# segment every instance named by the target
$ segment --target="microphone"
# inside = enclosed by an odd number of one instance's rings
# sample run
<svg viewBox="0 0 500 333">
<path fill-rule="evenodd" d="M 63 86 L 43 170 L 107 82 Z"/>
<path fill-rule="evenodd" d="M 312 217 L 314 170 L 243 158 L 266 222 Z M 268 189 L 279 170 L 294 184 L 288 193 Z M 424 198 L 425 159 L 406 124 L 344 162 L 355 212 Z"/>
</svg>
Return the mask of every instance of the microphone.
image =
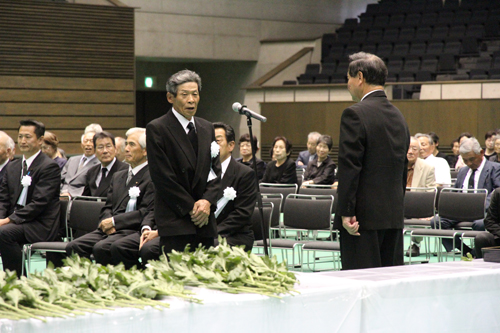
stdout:
<svg viewBox="0 0 500 333">
<path fill-rule="evenodd" d="M 232 106 L 232 108 L 234 111 L 247 116 L 258 120 L 262 122 L 266 122 L 267 120 L 267 118 L 253 111 L 252 111 L 245 106 L 237 102 L 235 102 Z"/>
</svg>

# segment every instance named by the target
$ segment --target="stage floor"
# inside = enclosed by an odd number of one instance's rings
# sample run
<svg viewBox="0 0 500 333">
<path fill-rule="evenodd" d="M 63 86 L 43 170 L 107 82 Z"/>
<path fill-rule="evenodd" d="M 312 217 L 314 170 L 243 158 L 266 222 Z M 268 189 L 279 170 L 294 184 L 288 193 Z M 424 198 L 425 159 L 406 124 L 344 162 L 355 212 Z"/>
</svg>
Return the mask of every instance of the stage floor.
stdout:
<svg viewBox="0 0 500 333">
<path fill-rule="evenodd" d="M 500 264 L 476 260 L 469 262 L 453 262 L 322 273 L 297 273 L 300 284 L 295 287 L 301 294 L 278 299 L 249 294 L 236 295 L 196 288 L 197 297 L 203 300 L 204 304 L 193 304 L 173 298 L 165 298 L 172 308 L 160 311 L 149 308 L 143 310 L 127 308 L 102 311 L 101 315 L 93 314 L 67 319 L 50 319 L 45 323 L 35 320 L 24 320 L 18 321 L 0 320 L 0 332 L 65 332 L 121 332 L 239 332 L 302 332 L 306 331 L 355 332 L 500 332 L 500 320 L 497 303 L 500 298 Z"/>
</svg>

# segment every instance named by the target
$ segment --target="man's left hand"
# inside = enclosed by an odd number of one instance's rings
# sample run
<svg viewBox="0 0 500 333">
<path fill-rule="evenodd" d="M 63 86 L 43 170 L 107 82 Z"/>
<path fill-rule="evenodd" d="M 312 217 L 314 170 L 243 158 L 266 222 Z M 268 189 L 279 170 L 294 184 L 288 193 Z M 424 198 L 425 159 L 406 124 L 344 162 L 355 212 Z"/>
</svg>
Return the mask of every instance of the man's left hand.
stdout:
<svg viewBox="0 0 500 333">
<path fill-rule="evenodd" d="M 358 231 L 359 227 L 359 223 L 356 219 L 356 216 L 348 217 L 342 216 L 342 221 L 343 227 L 347 230 L 350 235 L 356 236 L 360 236 L 360 234 Z"/>
<path fill-rule="evenodd" d="M 0 219 L 0 226 L 6 225 L 7 224 L 11 222 L 10 218 L 6 217 L 8 218 L 2 219 Z"/>
<path fill-rule="evenodd" d="M 191 219 L 194 224 L 198 227 L 200 228 L 207 224 L 208 224 L 209 217 L 210 213 L 210 208 L 211 204 L 207 200 L 203 199 L 196 201 L 193 207 L 193 209 L 190 213 Z"/>
<path fill-rule="evenodd" d="M 102 220 L 99 225 L 98 228 L 100 228 L 103 232 L 107 233 L 107 231 L 114 227 L 112 218 L 107 218 L 103 220 Z"/>
</svg>

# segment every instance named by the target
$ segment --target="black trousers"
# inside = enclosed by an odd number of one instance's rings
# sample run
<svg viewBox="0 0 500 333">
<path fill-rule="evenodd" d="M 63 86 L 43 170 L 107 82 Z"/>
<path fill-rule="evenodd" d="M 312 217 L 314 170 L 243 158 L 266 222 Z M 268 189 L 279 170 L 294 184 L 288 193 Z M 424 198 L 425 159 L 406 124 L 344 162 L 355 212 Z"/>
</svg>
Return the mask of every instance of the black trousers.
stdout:
<svg viewBox="0 0 500 333">
<path fill-rule="evenodd" d="M 25 236 L 24 229 L 24 225 L 11 223 L 9 223 L 0 227 L 0 251 L 2 260 L 3 270 L 17 271 L 16 272 L 19 277 L 21 274 L 24 263 L 22 261 L 22 249 L 24 244 L 29 243 Z"/>
<path fill-rule="evenodd" d="M 190 246 L 190 251 L 194 251 L 198 246 L 200 244 L 208 249 L 210 246 L 214 246 L 214 238 L 210 237 L 208 238 L 204 237 L 200 237 L 194 234 L 190 235 L 186 235 L 166 236 L 160 237 L 160 249 L 166 254 L 171 253 L 173 249 L 182 253 L 188 243 Z"/>
<path fill-rule="evenodd" d="M 360 231 L 360 236 L 352 236 L 343 228 L 340 229 L 340 241 L 342 270 L 366 268 L 382 267 L 400 265 L 404 265 L 403 252 L 403 233 L 401 229 L 365 230 Z"/>
<path fill-rule="evenodd" d="M 475 237 L 475 246 L 476 258 L 483 258 L 482 249 L 482 248 L 487 247 L 500 246 L 500 238 L 495 238 L 494 234 L 488 233 L 484 233 Z"/>
<path fill-rule="evenodd" d="M 160 238 L 158 237 L 144 244 L 142 248 L 139 250 L 140 240 L 140 233 L 136 231 L 136 233 L 129 235 L 114 242 L 111 246 L 110 250 L 113 262 L 123 263 L 128 270 L 134 266 L 139 268 L 143 267 L 150 260 L 158 260 L 160 255 Z M 137 260 L 142 257 L 142 264 Z"/>
</svg>

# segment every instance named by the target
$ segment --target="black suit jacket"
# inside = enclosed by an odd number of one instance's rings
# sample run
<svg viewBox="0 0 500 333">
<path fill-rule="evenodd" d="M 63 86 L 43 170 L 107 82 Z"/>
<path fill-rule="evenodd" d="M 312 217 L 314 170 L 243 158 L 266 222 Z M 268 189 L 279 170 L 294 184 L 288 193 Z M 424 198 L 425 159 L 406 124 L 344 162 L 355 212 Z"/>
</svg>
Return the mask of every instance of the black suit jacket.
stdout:
<svg viewBox="0 0 500 333">
<path fill-rule="evenodd" d="M 485 160 L 485 164 L 479 177 L 478 184 L 477 188 L 482 189 L 486 189 L 488 192 L 487 198 L 485 203 L 485 207 L 488 208 L 490 203 L 491 196 L 493 192 L 496 188 L 500 187 L 500 164 Z M 457 175 L 457 179 L 454 187 L 460 189 L 462 188 L 467 174 L 470 168 L 466 166 L 460 169 Z"/>
<path fill-rule="evenodd" d="M 285 162 L 279 167 L 276 166 L 276 161 L 271 161 L 267 166 L 264 177 L 261 180 L 262 183 L 269 183 L 292 184 L 297 184 L 297 180 L 296 165 L 293 159 L 287 158 Z"/>
<path fill-rule="evenodd" d="M 486 215 L 484 222 L 486 230 L 493 234 L 495 239 L 500 239 L 500 188 L 493 191 L 491 198 L 491 202 Z"/>
<path fill-rule="evenodd" d="M 106 203 L 101 210 L 100 221 L 113 216 L 114 219 L 116 231 L 127 229 L 139 230 L 144 218 L 154 209 L 154 186 L 151 180 L 148 165 L 145 165 L 131 180 L 127 186 L 126 182 L 128 174 L 128 169 L 118 171 L 113 175 L 108 193 Z M 129 194 L 129 189 L 135 186 L 139 187 L 140 193 L 136 205 L 136 210 L 128 212 L 124 212 L 130 199 Z"/>
<path fill-rule="evenodd" d="M 6 167 L 6 172 L 0 186 L 0 218 L 4 218 L 9 217 L 12 223 L 23 225 L 26 239 L 30 243 L 42 241 L 51 241 L 56 239 L 59 226 L 60 203 L 59 202 L 60 180 L 60 169 L 57 163 L 41 152 L 40 152 L 29 167 L 28 171 L 32 181 L 28 189 L 26 204 L 24 207 L 16 209 L 16 205 L 22 190 L 21 180 L 22 164 L 22 158 L 10 162 Z"/>
<path fill-rule="evenodd" d="M 222 199 L 225 188 L 232 187 L 236 192 L 236 198 L 228 202 L 217 218 L 217 226 L 218 234 L 227 238 L 229 245 L 244 245 L 251 248 L 254 240 L 251 221 L 251 216 L 253 212 L 257 198 L 257 193 L 255 181 L 255 175 L 253 169 L 235 161 L 231 156 L 231 160 L 225 173 L 221 181 L 221 186 L 216 200 Z"/>
<path fill-rule="evenodd" d="M 146 132 L 149 165 L 151 170 L 151 176 L 156 188 L 155 203 L 155 219 L 160 236 L 192 235 L 196 234 L 200 237 L 216 237 L 217 233 L 216 223 L 214 215 L 220 183 L 220 176 L 221 170 L 219 156 L 211 158 L 211 143 L 215 141 L 215 132 L 211 123 L 198 117 L 194 117 L 198 140 L 198 152 L 195 152 L 184 129 L 171 110 L 167 114 L 152 121 L 147 125 Z M 201 199 L 205 199 L 211 203 L 212 212 L 209 219 L 209 223 L 201 228 L 196 227 L 191 220 L 189 213 L 193 208 L 195 202 Z M 217 177 L 207 183 L 209 173 L 212 168 Z"/>
<path fill-rule="evenodd" d="M 8 161 L 6 165 L 1 169 L 3 170 L 0 170 L 0 182 L 1 182 L 5 173 L 6 173 L 7 167 L 9 165 L 10 161 Z"/>
<path fill-rule="evenodd" d="M 335 173 L 336 165 L 331 158 L 328 156 L 322 163 L 318 168 L 318 159 L 317 157 L 313 160 L 308 163 L 304 175 L 304 181 L 313 180 L 314 184 L 323 184 L 321 185 L 329 184 L 333 184 L 335 181 Z"/>
<path fill-rule="evenodd" d="M 96 181 L 97 177 L 101 172 L 101 164 L 98 164 L 89 169 L 86 175 L 85 186 L 84 190 L 82 194 L 83 196 L 106 197 L 109 189 L 112 177 L 114 173 L 120 170 L 128 169 L 129 165 L 120 161 L 116 160 L 112 167 L 107 173 L 106 178 L 102 179 L 101 180 L 98 187 L 96 185 Z"/>
<path fill-rule="evenodd" d="M 338 192 L 338 204 L 335 216 L 334 228 L 342 228 L 341 216 L 356 216 L 360 226 L 358 230 L 377 230 L 403 227 L 403 205 L 407 174 L 407 160 L 406 156 L 409 145 L 410 136 L 406 122 L 400 111 L 390 103 L 383 91 L 376 91 L 367 96 L 364 100 L 344 110 L 341 120 L 339 145 Z"/>
</svg>

